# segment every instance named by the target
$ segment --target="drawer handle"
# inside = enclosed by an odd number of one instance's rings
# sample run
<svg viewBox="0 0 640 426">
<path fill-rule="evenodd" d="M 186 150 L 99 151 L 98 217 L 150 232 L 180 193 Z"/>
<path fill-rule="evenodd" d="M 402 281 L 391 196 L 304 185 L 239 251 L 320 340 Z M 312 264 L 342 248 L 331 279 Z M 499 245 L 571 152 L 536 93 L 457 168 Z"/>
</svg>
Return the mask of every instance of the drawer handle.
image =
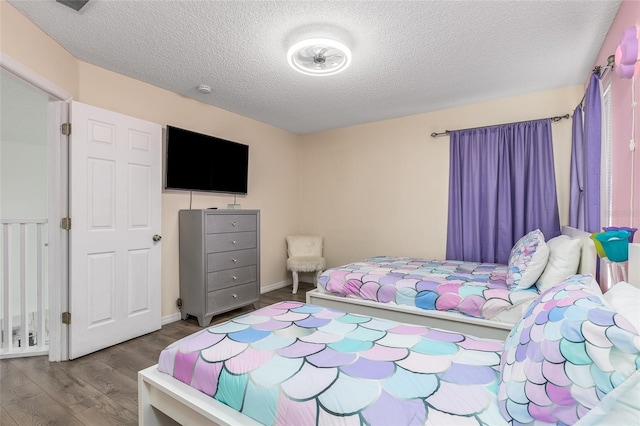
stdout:
<svg viewBox="0 0 640 426">
<path fill-rule="evenodd" d="M 234 263 L 237 263 L 238 260 L 234 258 L 233 260 L 232 258 L 232 262 Z"/>
<path fill-rule="evenodd" d="M 235 227 L 236 227 L 237 223 L 235 220 L 233 223 L 232 221 L 232 226 Z"/>
<path fill-rule="evenodd" d="M 233 281 L 237 280 L 237 277 L 236 276 L 232 276 L 232 280 L 235 280 Z"/>
<path fill-rule="evenodd" d="M 232 294 L 232 296 L 234 299 L 237 298 L 237 294 Z"/>
<path fill-rule="evenodd" d="M 236 245 L 234 244 L 237 244 L 237 242 L 238 241 L 234 240 L 233 239 L 232 244 Z"/>
</svg>

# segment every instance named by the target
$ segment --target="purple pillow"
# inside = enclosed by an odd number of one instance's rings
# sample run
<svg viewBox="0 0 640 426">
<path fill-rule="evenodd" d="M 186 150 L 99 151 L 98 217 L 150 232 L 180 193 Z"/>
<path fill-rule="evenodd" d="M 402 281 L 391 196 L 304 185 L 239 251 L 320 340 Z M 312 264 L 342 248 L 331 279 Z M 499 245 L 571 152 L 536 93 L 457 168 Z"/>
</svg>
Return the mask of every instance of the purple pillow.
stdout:
<svg viewBox="0 0 640 426">
<path fill-rule="evenodd" d="M 526 289 L 534 285 L 545 269 L 549 256 L 550 251 L 545 241 L 544 235 L 537 229 L 528 233 L 519 240 L 513 247 L 509 256 L 508 267 L 506 282 L 512 290 Z"/>
</svg>

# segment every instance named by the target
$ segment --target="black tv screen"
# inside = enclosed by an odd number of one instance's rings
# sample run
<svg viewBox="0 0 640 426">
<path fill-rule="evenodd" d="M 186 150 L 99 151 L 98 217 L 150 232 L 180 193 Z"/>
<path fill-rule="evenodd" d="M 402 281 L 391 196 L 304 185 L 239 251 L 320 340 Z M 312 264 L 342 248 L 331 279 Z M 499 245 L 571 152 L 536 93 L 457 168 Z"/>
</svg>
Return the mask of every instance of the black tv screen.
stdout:
<svg viewBox="0 0 640 426">
<path fill-rule="evenodd" d="M 247 194 L 248 170 L 248 155 L 249 147 L 246 145 L 167 125 L 166 137 L 167 141 L 167 150 L 165 172 L 165 189 L 171 189 L 219 192 L 241 194 Z"/>
</svg>

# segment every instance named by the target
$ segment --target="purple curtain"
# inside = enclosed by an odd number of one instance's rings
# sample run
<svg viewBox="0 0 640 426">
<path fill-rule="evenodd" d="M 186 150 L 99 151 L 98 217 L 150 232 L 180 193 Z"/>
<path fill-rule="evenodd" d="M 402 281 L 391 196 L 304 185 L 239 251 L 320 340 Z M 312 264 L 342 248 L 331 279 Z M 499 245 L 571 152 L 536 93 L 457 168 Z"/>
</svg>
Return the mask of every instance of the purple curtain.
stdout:
<svg viewBox="0 0 640 426">
<path fill-rule="evenodd" d="M 549 239 L 560 234 L 559 218 L 556 192 L 551 127 L 551 120 L 540 120 L 450 132 L 449 210 L 446 255 L 448 259 L 483 262 L 507 263 L 510 250 L 517 240 L 528 232 L 537 228 Z"/>
<path fill-rule="evenodd" d="M 590 232 L 598 232 L 600 228 L 600 182 L 602 101 L 599 74 L 592 73 L 585 97 L 584 122 L 582 105 L 578 105 L 573 115 L 573 125 L 571 163 L 569 221 L 569 225 Z"/>
<path fill-rule="evenodd" d="M 582 105 L 580 103 L 573 112 L 572 139 L 572 145 L 570 167 L 570 194 L 569 217 L 569 226 L 584 230 L 585 228 L 585 203 L 584 194 L 585 184 L 584 169 L 585 165 L 584 148 L 583 115 Z"/>
</svg>

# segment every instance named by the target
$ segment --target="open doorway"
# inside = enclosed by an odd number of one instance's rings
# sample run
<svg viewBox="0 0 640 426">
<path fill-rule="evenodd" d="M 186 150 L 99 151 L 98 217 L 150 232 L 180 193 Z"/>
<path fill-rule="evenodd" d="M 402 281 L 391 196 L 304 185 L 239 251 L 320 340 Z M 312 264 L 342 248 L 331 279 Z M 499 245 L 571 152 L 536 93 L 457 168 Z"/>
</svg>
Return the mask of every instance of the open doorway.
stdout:
<svg viewBox="0 0 640 426">
<path fill-rule="evenodd" d="M 158 235 L 161 228 L 161 125 L 71 101 L 70 96 L 51 83 L 0 52 L 1 86 L 14 87 L 17 96 L 2 96 L 3 117 L 22 125 L 1 134 L 0 213 L 3 222 L 0 231 L 0 316 L 5 337 L 0 346 L 0 358 L 49 353 L 49 361 L 67 360 L 160 328 L 160 248 Z M 71 232 L 69 212 L 75 215 Z M 35 111 L 40 111 L 37 116 L 27 117 Z"/>
<path fill-rule="evenodd" d="M 66 139 L 60 135 L 60 125 L 67 116 L 66 93 L 3 54 L 0 69 L 0 313 L 0 358 L 48 354 L 51 360 L 65 359 L 66 331 L 59 322 L 60 313 L 66 306 L 67 235 L 59 228 L 60 218 L 67 212 L 67 179 Z"/>
<path fill-rule="evenodd" d="M 48 184 L 47 168 L 48 140 L 48 95 L 6 71 L 0 70 L 0 215 L 2 227 L 0 233 L 2 244 L 0 248 L 2 281 L 2 291 L 0 295 L 0 349 L 3 355 L 48 353 L 49 337 L 48 275 Z"/>
</svg>

